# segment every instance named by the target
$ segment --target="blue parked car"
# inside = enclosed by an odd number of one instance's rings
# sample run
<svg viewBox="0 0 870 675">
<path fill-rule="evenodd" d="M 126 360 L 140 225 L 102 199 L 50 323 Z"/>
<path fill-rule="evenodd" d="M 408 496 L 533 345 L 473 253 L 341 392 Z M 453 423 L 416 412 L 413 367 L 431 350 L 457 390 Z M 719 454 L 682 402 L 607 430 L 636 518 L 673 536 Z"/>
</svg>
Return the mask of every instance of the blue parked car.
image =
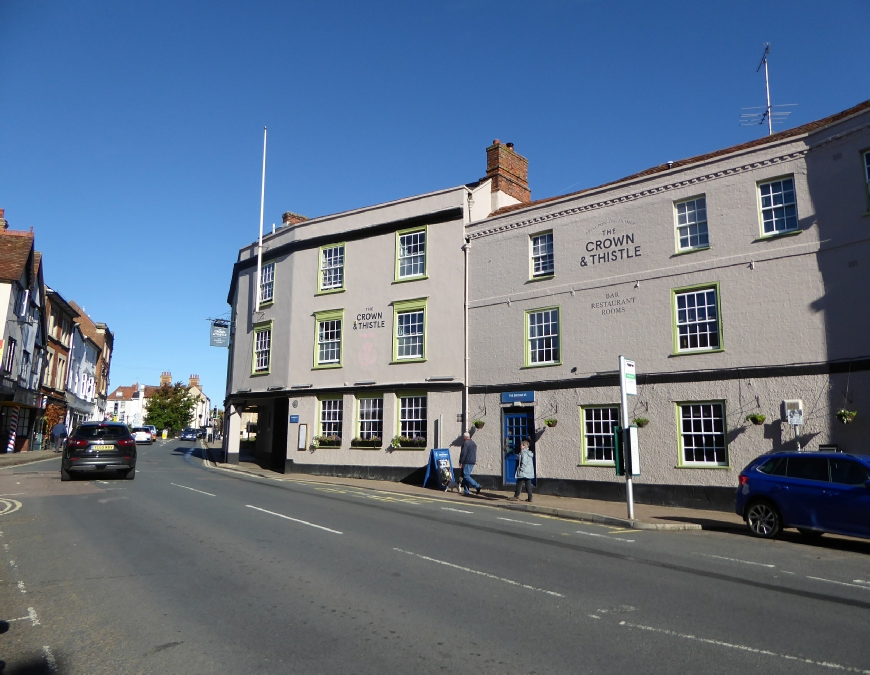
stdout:
<svg viewBox="0 0 870 675">
<path fill-rule="evenodd" d="M 817 537 L 826 532 L 870 539 L 870 458 L 837 452 L 799 452 L 793 451 L 763 455 L 751 462 L 739 475 L 739 484 L 735 498 L 735 512 L 743 518 L 753 535 L 766 538 L 776 537 L 784 527 L 793 527 L 807 537 Z"/>
</svg>

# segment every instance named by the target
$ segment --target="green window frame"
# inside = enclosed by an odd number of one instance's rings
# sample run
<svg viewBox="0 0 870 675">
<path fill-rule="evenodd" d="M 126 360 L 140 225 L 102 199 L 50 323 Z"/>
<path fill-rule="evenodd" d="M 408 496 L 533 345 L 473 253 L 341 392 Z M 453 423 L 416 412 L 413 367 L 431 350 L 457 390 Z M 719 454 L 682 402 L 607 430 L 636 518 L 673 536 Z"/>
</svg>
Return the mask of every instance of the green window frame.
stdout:
<svg viewBox="0 0 870 675">
<path fill-rule="evenodd" d="M 620 410 L 620 404 L 596 404 L 580 406 L 580 432 L 581 464 L 591 466 L 615 466 L 614 450 L 613 427 L 621 425 Z"/>
<path fill-rule="evenodd" d="M 254 323 L 253 328 L 252 355 L 252 375 L 265 375 L 270 373 L 271 369 L 271 360 L 272 338 L 273 320 Z"/>
<path fill-rule="evenodd" d="M 428 234 L 428 226 L 413 228 L 397 231 L 395 237 L 395 268 L 394 283 L 424 279 L 428 278 L 427 256 L 429 239 Z"/>
<path fill-rule="evenodd" d="M 671 296 L 673 343 L 673 356 L 681 355 L 719 352 L 724 351 L 724 340 L 721 307 L 721 296 L 719 282 L 710 283 L 672 289 Z M 716 327 L 715 337 L 710 328 L 713 323 Z M 713 301 L 708 295 L 711 291 L 714 295 Z M 715 313 L 715 318 L 709 318 Z"/>
<path fill-rule="evenodd" d="M 405 391 L 396 393 L 396 435 L 410 437 L 414 435 L 421 436 L 418 432 L 422 430 L 422 438 L 428 439 L 428 396 L 426 391 Z"/>
<path fill-rule="evenodd" d="M 678 468 L 730 468 L 727 434 L 726 400 L 707 400 L 705 401 L 683 401 L 675 402 L 678 446 Z"/>
<path fill-rule="evenodd" d="M 794 174 L 762 180 L 756 184 L 756 190 L 758 202 L 760 238 L 766 238 L 799 233 L 800 229 L 797 205 L 796 186 Z"/>
<path fill-rule="evenodd" d="M 355 396 L 355 436 L 369 442 L 373 436 L 377 436 L 384 440 L 384 393 L 360 393 Z"/>
<path fill-rule="evenodd" d="M 343 364 L 343 358 L 344 308 L 314 312 L 315 323 L 314 338 L 313 369 L 341 368 Z"/>
<path fill-rule="evenodd" d="M 346 252 L 347 248 L 345 241 L 321 246 L 318 250 L 318 290 L 317 295 L 322 295 L 342 292 L 346 291 Z"/>
<path fill-rule="evenodd" d="M 561 365 L 562 361 L 561 337 L 562 333 L 561 310 L 560 305 L 526 310 L 525 315 L 524 351 L 525 357 L 524 367 L 528 368 Z"/>
<path fill-rule="evenodd" d="M 337 436 L 343 440 L 344 410 L 344 397 L 340 394 L 335 395 L 322 395 L 317 397 L 318 404 L 317 409 L 317 435 L 322 437 L 325 436 Z"/>
<path fill-rule="evenodd" d="M 428 316 L 427 307 L 428 297 L 415 299 L 393 302 L 392 353 L 392 363 L 398 363 L 421 362 L 426 361 L 427 337 L 427 320 Z M 409 356 L 408 351 L 412 349 L 420 355 Z M 417 344 L 420 344 L 419 350 L 415 349 Z M 418 316 L 422 313 L 422 317 Z"/>
<path fill-rule="evenodd" d="M 530 252 L 529 255 L 530 265 L 529 276 L 530 280 L 535 280 L 552 278 L 555 274 L 554 247 L 554 236 L 552 230 L 530 234 L 529 241 Z"/>
<path fill-rule="evenodd" d="M 675 202 L 674 206 L 676 253 L 684 253 L 701 250 L 710 249 L 707 215 L 706 195 L 702 194 Z"/>
<path fill-rule="evenodd" d="M 276 265 L 274 260 L 264 262 L 261 266 L 260 280 L 259 287 L 259 303 L 261 308 L 273 304 L 274 300 L 275 282 L 275 277 Z"/>
</svg>

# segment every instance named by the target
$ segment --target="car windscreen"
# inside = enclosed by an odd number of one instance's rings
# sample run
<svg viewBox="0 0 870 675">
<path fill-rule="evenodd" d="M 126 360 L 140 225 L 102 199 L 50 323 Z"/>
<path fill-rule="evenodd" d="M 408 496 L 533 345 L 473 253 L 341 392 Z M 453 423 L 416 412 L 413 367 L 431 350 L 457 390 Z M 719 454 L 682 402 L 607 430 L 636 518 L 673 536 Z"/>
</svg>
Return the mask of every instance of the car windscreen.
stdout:
<svg viewBox="0 0 870 675">
<path fill-rule="evenodd" d="M 77 429 L 74 436 L 83 439 L 101 439 L 105 438 L 110 439 L 123 438 L 127 436 L 129 432 L 125 426 L 119 425 L 114 425 L 98 426 L 82 426 Z"/>
<path fill-rule="evenodd" d="M 135 433 L 136 432 L 141 432 L 150 433 L 150 430 L 146 428 L 142 427 L 134 427 L 131 431 Z"/>
</svg>

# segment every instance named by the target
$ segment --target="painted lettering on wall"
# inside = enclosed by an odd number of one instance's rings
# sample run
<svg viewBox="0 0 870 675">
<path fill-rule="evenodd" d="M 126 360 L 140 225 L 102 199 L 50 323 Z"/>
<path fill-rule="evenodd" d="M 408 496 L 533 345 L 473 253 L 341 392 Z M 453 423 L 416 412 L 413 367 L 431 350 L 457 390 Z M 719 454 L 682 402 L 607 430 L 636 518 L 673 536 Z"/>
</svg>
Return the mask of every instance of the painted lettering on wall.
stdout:
<svg viewBox="0 0 870 675">
<path fill-rule="evenodd" d="M 383 313 L 379 311 L 375 312 L 373 307 L 367 307 L 364 312 L 360 312 L 356 316 L 352 326 L 353 330 L 357 330 L 377 328 L 385 328 L 385 321 L 383 318 Z"/>
<path fill-rule="evenodd" d="M 635 244 L 635 233 L 619 232 L 618 228 L 606 227 L 598 230 L 596 238 L 586 242 L 585 249 L 589 255 L 581 257 L 580 266 L 585 266 L 615 262 L 632 258 L 641 257 L 641 245 Z"/>
<path fill-rule="evenodd" d="M 604 301 L 592 302 L 590 307 L 594 310 L 600 310 L 602 315 L 612 315 L 625 313 L 627 306 L 633 306 L 636 300 L 635 296 L 620 299 L 619 292 L 612 293 L 606 293 Z"/>
</svg>

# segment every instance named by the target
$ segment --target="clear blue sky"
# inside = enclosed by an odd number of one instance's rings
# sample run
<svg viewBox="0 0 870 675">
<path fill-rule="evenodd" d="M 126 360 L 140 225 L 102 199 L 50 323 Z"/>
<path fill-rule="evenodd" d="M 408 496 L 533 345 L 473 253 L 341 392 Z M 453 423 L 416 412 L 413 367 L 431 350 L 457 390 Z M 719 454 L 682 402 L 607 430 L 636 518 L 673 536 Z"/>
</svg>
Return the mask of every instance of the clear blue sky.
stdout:
<svg viewBox="0 0 870 675">
<path fill-rule="evenodd" d="M 197 372 L 213 401 L 223 401 L 227 350 L 208 347 L 208 317 L 224 314 L 231 269 L 239 248 L 257 238 L 263 125 L 269 125 L 266 228 L 287 209 L 313 217 L 469 182 L 485 174 L 485 148 L 494 138 L 515 142 L 517 151 L 529 158 L 533 199 L 550 196 L 606 182 L 648 167 L 757 138 L 765 129 L 737 126 L 742 107 L 764 104 L 764 77 L 754 71 L 769 40 L 773 103 L 798 103 L 787 126 L 795 126 L 840 111 L 870 97 L 870 59 L 867 47 L 870 1 L 625 2 L 448 0 L 443 2 L 222 2 L 0 1 L 0 204 L 14 229 L 34 228 L 49 285 L 84 306 L 94 320 L 107 322 L 117 337 L 110 384 L 157 383 L 163 369 L 179 380 Z"/>
</svg>

